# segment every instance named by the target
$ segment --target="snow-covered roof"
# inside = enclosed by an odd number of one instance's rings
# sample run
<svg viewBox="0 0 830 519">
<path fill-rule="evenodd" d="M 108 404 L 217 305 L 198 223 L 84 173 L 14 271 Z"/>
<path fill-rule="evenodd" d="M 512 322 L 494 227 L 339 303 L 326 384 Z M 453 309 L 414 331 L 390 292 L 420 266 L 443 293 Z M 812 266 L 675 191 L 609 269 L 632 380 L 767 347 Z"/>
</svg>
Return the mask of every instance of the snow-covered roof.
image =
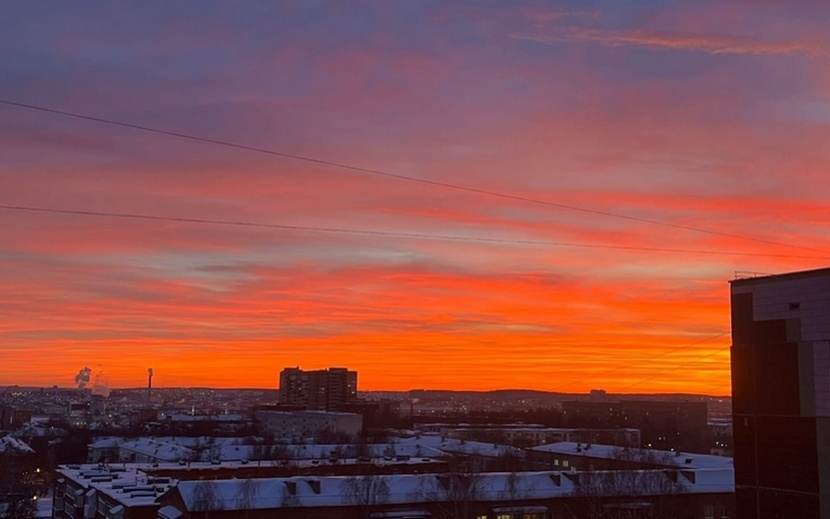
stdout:
<svg viewBox="0 0 830 519">
<path fill-rule="evenodd" d="M 734 492 L 733 470 L 729 469 L 701 470 L 598 471 L 587 473 L 559 472 L 485 473 L 463 476 L 468 478 L 464 484 L 478 500 L 489 501 L 543 500 L 574 496 L 601 480 L 604 484 L 601 488 L 602 495 L 616 495 L 625 491 L 625 482 L 635 481 L 644 496 L 670 492 L 697 493 L 725 493 Z M 176 486 L 188 511 L 263 509 L 290 507 L 316 507 L 347 506 L 354 503 L 355 486 L 360 477 L 350 476 L 304 477 L 183 481 Z M 388 505 L 412 505 L 449 499 L 450 474 L 414 474 L 410 475 L 385 475 L 369 476 L 375 488 L 385 488 L 378 500 Z M 620 477 L 618 490 L 606 484 Z M 654 481 L 653 485 L 643 485 L 643 481 Z"/>
<path fill-rule="evenodd" d="M 156 498 L 176 485 L 176 481 L 170 478 L 155 478 L 142 470 L 142 465 L 134 464 L 103 465 L 89 464 L 82 465 L 70 465 L 60 466 L 57 471 L 62 476 L 72 481 L 86 492 L 96 491 L 105 494 L 117 502 L 128 507 L 157 506 Z"/>
<path fill-rule="evenodd" d="M 138 438 L 140 439 L 124 442 L 119 444 L 119 448 L 134 453 L 153 457 L 154 459 L 166 461 L 176 461 L 190 457 L 194 455 L 191 449 L 167 442 L 160 442 L 153 439 L 145 438 Z"/>
<path fill-rule="evenodd" d="M 163 419 L 176 422 L 201 422 L 205 421 L 222 422 L 240 422 L 249 420 L 249 418 L 240 414 L 229 414 L 197 415 L 193 415 L 182 413 L 172 414 L 168 415 Z"/>
<path fill-rule="evenodd" d="M 93 449 L 102 449 L 115 448 L 119 446 L 123 442 L 128 441 L 117 437 L 105 437 L 103 438 L 99 438 L 88 444 L 88 448 Z"/>
<path fill-rule="evenodd" d="M 53 499 L 50 497 L 38 497 L 35 503 L 35 509 L 32 516 L 36 519 L 48 519 L 52 517 L 53 511 Z"/>
<path fill-rule="evenodd" d="M 613 459 L 637 461 L 672 467 L 695 469 L 733 468 L 733 461 L 731 457 L 650 449 L 625 448 L 617 446 L 571 442 L 559 442 L 530 448 L 530 451 L 557 453 L 570 456 L 578 456 L 588 458 Z"/>
<path fill-rule="evenodd" d="M 161 507 L 158 511 L 158 517 L 165 519 L 177 519 L 183 515 L 181 511 L 174 507 L 169 505 Z"/>
<path fill-rule="evenodd" d="M 523 456 L 523 451 L 514 447 L 491 443 L 458 439 L 442 438 L 438 436 L 423 435 L 419 437 L 404 438 L 396 439 L 391 445 L 396 449 L 415 449 L 419 448 L 451 454 L 463 454 L 497 458 L 509 454 L 513 454 L 519 456 Z"/>
<path fill-rule="evenodd" d="M 103 449 L 120 448 L 126 451 L 151 457 L 162 462 L 166 461 L 170 462 L 186 459 L 192 459 L 228 461 L 254 459 L 258 450 L 258 445 L 245 444 L 251 439 L 242 438 L 162 436 L 133 439 L 108 437 L 99 439 L 89 444 L 90 449 Z M 372 444 L 365 446 L 364 454 L 373 458 L 381 458 L 391 456 L 399 456 L 439 458 L 444 456 L 461 454 L 496 458 L 509 453 L 521 457 L 524 452 L 513 447 L 484 442 L 444 438 L 424 435 L 420 437 L 394 438 L 388 443 Z M 341 453 L 339 457 L 357 457 L 357 447 L 352 444 L 280 444 L 276 447 L 281 449 L 287 458 L 298 460 L 327 459 L 334 453 Z"/>
<path fill-rule="evenodd" d="M 13 434 L 18 437 L 58 437 L 67 436 L 69 433 L 65 430 L 61 428 L 42 424 L 34 420 L 33 420 L 22 425 L 20 429 L 16 430 Z"/>
<path fill-rule="evenodd" d="M 0 438 L 0 453 L 23 455 L 36 453 L 35 451 L 26 443 L 9 435 Z"/>
</svg>

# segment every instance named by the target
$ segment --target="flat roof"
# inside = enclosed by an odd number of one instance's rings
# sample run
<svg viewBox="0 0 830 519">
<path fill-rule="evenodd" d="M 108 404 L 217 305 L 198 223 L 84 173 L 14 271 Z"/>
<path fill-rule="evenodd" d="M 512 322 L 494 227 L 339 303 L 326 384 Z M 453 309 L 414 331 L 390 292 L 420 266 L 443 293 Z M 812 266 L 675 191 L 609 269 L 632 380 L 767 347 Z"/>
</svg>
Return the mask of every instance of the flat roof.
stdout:
<svg viewBox="0 0 830 519">
<path fill-rule="evenodd" d="M 752 276 L 742 277 L 730 280 L 730 284 L 742 285 L 746 284 L 765 283 L 784 280 L 830 276 L 830 267 L 825 267 L 817 269 L 777 274 L 756 274 Z"/>
<path fill-rule="evenodd" d="M 627 448 L 618 446 L 598 444 L 590 444 L 574 442 L 559 442 L 550 444 L 533 447 L 527 450 L 588 458 L 650 463 L 667 467 L 699 469 L 721 469 L 733 467 L 733 458 L 729 457 L 695 453 L 649 449 Z"/>
<path fill-rule="evenodd" d="M 144 506 L 157 507 L 156 498 L 176 485 L 176 480 L 165 477 L 159 477 L 148 474 L 142 470 L 148 465 L 126 464 L 120 464 L 107 466 L 95 464 L 84 464 L 82 465 L 63 465 L 58 468 L 57 473 L 64 478 L 73 482 L 82 489 L 78 491 L 88 495 L 92 492 L 99 492 L 107 496 L 112 500 L 126 507 L 140 507 Z"/>
</svg>

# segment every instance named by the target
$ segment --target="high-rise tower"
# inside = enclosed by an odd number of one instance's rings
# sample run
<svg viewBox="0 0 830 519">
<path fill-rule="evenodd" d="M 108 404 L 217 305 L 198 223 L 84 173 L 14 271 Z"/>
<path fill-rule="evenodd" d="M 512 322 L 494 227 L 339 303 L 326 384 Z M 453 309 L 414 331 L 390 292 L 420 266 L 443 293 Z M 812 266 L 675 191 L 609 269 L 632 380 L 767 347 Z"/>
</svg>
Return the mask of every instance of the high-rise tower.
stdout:
<svg viewBox="0 0 830 519">
<path fill-rule="evenodd" d="M 310 409 L 335 410 L 339 405 L 355 401 L 357 397 L 357 371 L 351 371 L 346 368 L 331 368 L 313 371 L 304 371 L 297 367 L 284 369 L 280 374 L 280 403 L 302 405 Z"/>
<path fill-rule="evenodd" d="M 736 495 L 739 519 L 830 519 L 830 268 L 811 271 L 733 280 L 731 284 L 733 420 Z"/>
</svg>

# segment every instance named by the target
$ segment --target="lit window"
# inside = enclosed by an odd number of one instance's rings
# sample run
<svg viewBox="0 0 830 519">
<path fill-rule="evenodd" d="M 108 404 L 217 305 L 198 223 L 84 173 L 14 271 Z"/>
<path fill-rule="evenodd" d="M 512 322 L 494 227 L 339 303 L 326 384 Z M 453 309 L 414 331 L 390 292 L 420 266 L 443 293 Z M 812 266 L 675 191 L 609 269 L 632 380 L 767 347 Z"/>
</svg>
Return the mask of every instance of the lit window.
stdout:
<svg viewBox="0 0 830 519">
<path fill-rule="evenodd" d="M 563 465 L 564 467 L 568 467 L 569 465 L 569 461 L 567 460 L 563 460 Z"/>
</svg>

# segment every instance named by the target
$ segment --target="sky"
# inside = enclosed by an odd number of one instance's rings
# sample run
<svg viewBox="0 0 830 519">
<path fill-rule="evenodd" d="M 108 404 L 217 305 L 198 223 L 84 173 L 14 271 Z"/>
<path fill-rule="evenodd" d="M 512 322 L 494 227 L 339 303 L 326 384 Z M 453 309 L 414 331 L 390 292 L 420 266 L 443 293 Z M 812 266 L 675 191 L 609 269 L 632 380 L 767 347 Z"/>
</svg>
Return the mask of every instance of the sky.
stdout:
<svg viewBox="0 0 830 519">
<path fill-rule="evenodd" d="M 0 29 L 0 384 L 71 386 L 83 366 L 112 387 L 142 386 L 152 366 L 155 386 L 277 387 L 281 368 L 343 366 L 359 371 L 359 390 L 526 388 L 553 391 L 729 393 L 729 282 L 738 271 L 769 274 L 825 267 L 830 263 L 830 145 L 830 63 L 829 6 L 820 2 L 732 1 L 622 2 L 6 2 Z"/>
</svg>

